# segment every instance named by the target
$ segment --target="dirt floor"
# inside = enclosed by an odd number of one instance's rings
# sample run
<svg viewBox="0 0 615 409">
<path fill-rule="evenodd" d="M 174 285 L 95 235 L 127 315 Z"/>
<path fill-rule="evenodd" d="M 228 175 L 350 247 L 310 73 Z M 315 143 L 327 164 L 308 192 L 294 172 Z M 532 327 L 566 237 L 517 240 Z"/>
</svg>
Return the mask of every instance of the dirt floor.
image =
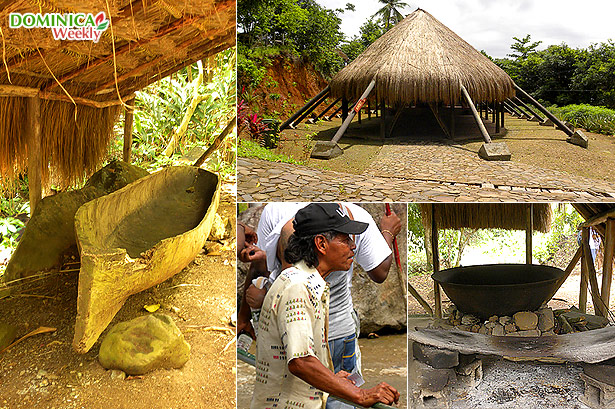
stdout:
<svg viewBox="0 0 615 409">
<path fill-rule="evenodd" d="M 355 118 L 339 144 L 344 151 L 344 155 L 330 160 L 310 159 L 309 154 L 316 140 L 331 140 L 342 120 L 336 117 L 331 122 L 323 121 L 313 124 L 302 123 L 295 130 L 287 129 L 282 132 L 278 151 L 291 156 L 309 166 L 330 170 L 358 174 L 362 174 L 377 157 L 383 145 L 412 141 L 441 141 L 447 139 L 430 112 L 419 112 L 407 118 L 400 118 L 391 137 L 384 140 L 380 139 L 380 119 L 372 115 L 371 121 L 364 116 L 360 126 Z M 584 149 L 567 143 L 565 133 L 552 127 L 544 127 L 532 122 L 505 115 L 505 124 L 507 131 L 504 137 L 497 136 L 493 138 L 496 142 L 505 141 L 513 155 L 510 161 L 533 165 L 538 167 L 566 172 L 573 175 L 608 181 L 615 181 L 615 137 L 583 131 L 589 140 L 589 149 Z M 476 125 L 468 123 L 468 118 L 457 117 L 457 139 L 453 141 L 459 148 L 474 153 L 478 151 L 483 141 L 478 133 Z M 489 120 L 486 127 L 492 132 L 493 125 Z M 464 132 L 471 138 L 461 138 Z"/>
<path fill-rule="evenodd" d="M 145 408 L 235 408 L 235 346 L 233 342 L 223 351 L 234 337 L 234 329 L 229 322 L 235 307 L 235 239 L 231 238 L 222 243 L 208 242 L 206 247 L 189 266 L 170 279 L 150 289 L 130 297 L 109 326 L 145 314 L 144 305 L 160 304 L 159 312 L 170 315 L 183 333 L 191 348 L 191 357 L 183 368 L 174 370 L 158 370 L 142 376 L 116 380 L 98 363 L 97 356 L 102 336 L 87 354 L 79 355 L 71 347 L 76 311 L 78 265 L 69 267 L 73 271 L 56 274 L 49 278 L 37 282 L 20 294 L 0 299 L 0 320 L 18 327 L 21 336 L 41 326 L 57 328 L 55 332 L 32 336 L 0 355 L 0 408 Z M 234 227 L 236 209 L 232 186 L 224 186 L 218 214 L 232 219 Z M 215 330 L 211 327 L 226 327 L 228 331 Z"/>
</svg>

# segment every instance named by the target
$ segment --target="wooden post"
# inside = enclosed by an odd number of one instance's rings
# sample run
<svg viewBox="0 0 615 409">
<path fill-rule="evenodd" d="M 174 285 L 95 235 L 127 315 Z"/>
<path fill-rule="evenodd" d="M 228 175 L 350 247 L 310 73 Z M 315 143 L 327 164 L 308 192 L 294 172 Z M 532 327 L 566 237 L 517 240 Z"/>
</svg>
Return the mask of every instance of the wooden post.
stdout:
<svg viewBox="0 0 615 409">
<path fill-rule="evenodd" d="M 589 244 L 589 228 L 585 226 L 582 230 L 582 242 L 585 264 L 587 269 L 590 292 L 594 306 L 595 314 L 605 317 L 607 315 L 602 303 L 603 303 L 598 285 L 597 280 L 594 262 Z"/>
<path fill-rule="evenodd" d="M 328 97 L 328 93 L 326 93 L 319 98 L 296 119 L 290 125 L 291 128 L 296 126 L 297 125 L 302 121 L 321 104 Z"/>
<path fill-rule="evenodd" d="M 381 102 L 381 112 L 380 133 L 380 138 L 384 140 L 386 136 L 386 110 L 384 98 Z"/>
<path fill-rule="evenodd" d="M 574 132 L 564 124 L 554 115 L 543 106 L 530 95 L 514 83 L 515 90 L 525 97 L 533 104 L 548 118 L 554 123 L 569 136 L 573 136 Z"/>
<path fill-rule="evenodd" d="M 494 101 L 492 105 L 492 123 L 495 123 L 496 121 L 497 111 L 496 106 L 496 102 Z"/>
<path fill-rule="evenodd" d="M 504 110 L 504 104 L 502 101 L 500 104 L 501 122 L 501 128 L 503 128 L 505 127 L 504 122 L 505 113 Z"/>
<path fill-rule="evenodd" d="M 526 119 L 530 117 L 525 113 L 510 99 L 509 98 L 506 102 L 508 105 L 519 118 L 523 118 L 527 117 Z"/>
<path fill-rule="evenodd" d="M 533 224 L 533 204 L 529 203 L 527 206 L 526 215 L 526 264 L 530 265 L 532 263 L 533 245 L 532 247 Z"/>
<path fill-rule="evenodd" d="M 343 123 L 345 121 L 348 115 L 348 99 L 344 97 L 342 99 L 342 116 L 341 118 Z"/>
<path fill-rule="evenodd" d="M 392 134 L 395 126 L 404 108 L 404 107 L 403 103 L 402 105 L 399 105 L 397 109 L 394 117 L 392 122 L 390 126 L 388 137 L 392 137 Z"/>
<path fill-rule="evenodd" d="M 339 98 L 334 101 L 328 106 L 318 115 L 316 119 L 320 119 L 321 118 L 337 103 L 342 99 L 340 98 Z"/>
<path fill-rule="evenodd" d="M 516 102 L 517 102 L 533 115 L 535 117 L 541 121 L 539 122 L 543 122 L 545 119 L 543 118 L 537 113 L 529 106 L 516 96 L 514 96 Z"/>
<path fill-rule="evenodd" d="M 604 303 L 605 308 L 609 310 L 610 298 L 610 293 L 613 271 L 613 265 L 615 249 L 615 219 L 609 217 L 606 222 L 606 232 L 604 246 L 603 274 L 602 278 L 601 297 Z"/>
<path fill-rule="evenodd" d="M 438 272 L 440 268 L 439 260 L 438 241 L 438 228 L 436 222 L 436 206 L 432 202 L 431 207 L 432 212 L 431 229 L 431 235 L 432 257 L 433 257 L 432 262 L 434 273 Z M 436 318 L 442 318 L 441 294 L 439 284 L 434 280 L 434 312 Z"/>
<path fill-rule="evenodd" d="M 361 118 L 361 113 L 362 109 L 360 108 L 359 107 L 357 114 L 358 124 L 361 124 L 362 123 Z"/>
<path fill-rule="evenodd" d="M 371 118 L 371 108 L 370 99 L 367 100 L 368 108 L 367 106 L 368 120 L 372 119 Z"/>
<path fill-rule="evenodd" d="M 450 118 L 450 132 L 451 138 L 454 138 L 455 130 L 455 108 L 454 104 L 451 105 Z"/>
<path fill-rule="evenodd" d="M 474 105 L 466 88 L 460 83 L 461 90 L 463 95 L 471 109 L 473 115 L 482 134 L 485 142 L 490 143 L 492 142 L 490 137 Z"/>
<path fill-rule="evenodd" d="M 27 121 L 25 129 L 28 153 L 28 177 L 30 210 L 30 215 L 33 215 L 38 203 L 42 200 L 42 144 L 41 121 L 41 100 L 39 96 L 35 96 L 27 99 Z"/>
<path fill-rule="evenodd" d="M 133 122 L 134 114 L 133 109 L 125 108 L 124 138 L 123 143 L 123 161 L 130 164 L 131 158 L 132 138 L 133 126 Z M 134 106 L 135 99 L 133 98 L 127 101 L 127 105 Z"/>
<path fill-rule="evenodd" d="M 587 303 L 588 281 L 588 276 L 587 265 L 585 261 L 585 254 L 586 253 L 582 252 L 581 263 L 581 278 L 580 282 L 579 305 L 579 310 L 583 313 L 587 313 Z"/>
<path fill-rule="evenodd" d="M 336 143 L 339 141 L 350 124 L 352 120 L 356 114 L 360 110 L 366 99 L 374 88 L 376 81 L 377 80 L 373 79 L 368 86 L 359 99 L 355 104 L 349 115 L 345 119 L 340 127 L 330 142 Z"/>
<path fill-rule="evenodd" d="M 500 111 L 501 105 L 499 102 L 495 102 L 494 105 L 495 125 L 495 130 L 496 134 L 499 134 L 500 132 Z"/>
</svg>

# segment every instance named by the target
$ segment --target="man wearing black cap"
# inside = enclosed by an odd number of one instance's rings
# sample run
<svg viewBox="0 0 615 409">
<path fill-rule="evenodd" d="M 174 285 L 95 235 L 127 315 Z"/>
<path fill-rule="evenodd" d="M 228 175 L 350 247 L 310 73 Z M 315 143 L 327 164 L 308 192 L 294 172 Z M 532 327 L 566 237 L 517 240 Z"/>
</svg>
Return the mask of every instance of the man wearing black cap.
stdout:
<svg viewBox="0 0 615 409">
<path fill-rule="evenodd" d="M 318 203 L 309 205 L 297 212 L 293 223 L 294 232 L 283 255 L 293 266 L 283 271 L 267 293 L 260 315 L 256 360 L 256 379 L 251 409 L 279 407 L 324 408 L 328 392 L 367 408 L 378 402 L 389 404 L 399 401 L 399 393 L 392 387 L 384 383 L 370 389 L 360 389 L 348 378 L 349 373 L 342 371 L 335 375 L 329 354 L 327 340 L 328 302 L 329 292 L 324 278 L 332 272 L 349 269 L 354 259 L 355 244 L 350 236 L 364 232 L 368 224 L 351 220 L 341 212 L 338 205 L 329 203 Z"/>
</svg>

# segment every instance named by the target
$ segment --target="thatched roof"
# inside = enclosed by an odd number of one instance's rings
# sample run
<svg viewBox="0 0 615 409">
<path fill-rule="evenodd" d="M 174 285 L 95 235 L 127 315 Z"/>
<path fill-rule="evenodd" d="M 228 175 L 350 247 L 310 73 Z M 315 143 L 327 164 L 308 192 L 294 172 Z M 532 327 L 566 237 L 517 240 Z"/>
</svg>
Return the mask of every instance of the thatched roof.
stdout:
<svg viewBox="0 0 615 409">
<path fill-rule="evenodd" d="M 14 92 L 8 97 L 5 89 L 0 98 L 0 178 L 9 178 L 25 169 L 27 151 L 24 134 L 26 96 L 39 95 L 43 100 L 41 112 L 43 163 L 48 163 L 64 182 L 70 182 L 94 171 L 105 154 L 113 126 L 122 105 L 138 90 L 184 67 L 235 45 L 235 0 L 225 0 L 19 0 L 0 2 L 0 23 L 3 58 L 0 64 L 0 88 L 11 85 Z M 110 22 L 97 43 L 90 41 L 55 40 L 50 28 L 9 28 L 9 13 L 97 13 L 103 11 Z M 47 176 L 48 169 L 44 166 L 43 177 Z"/>
<path fill-rule="evenodd" d="M 496 228 L 510 230 L 526 230 L 526 225 L 528 204 L 522 203 L 470 203 L 452 204 L 434 204 L 437 225 L 439 229 L 482 228 Z M 552 216 L 551 205 L 547 203 L 533 203 L 533 222 L 534 230 L 545 233 L 550 230 Z M 432 215 L 432 203 L 420 204 L 422 221 L 425 226 L 431 225 Z"/>
<path fill-rule="evenodd" d="M 598 219 L 601 222 L 594 224 L 593 222 L 592 224 L 596 231 L 603 237 L 605 237 L 606 225 L 606 217 L 613 218 L 615 217 L 615 203 L 572 203 L 572 205 L 579 214 L 587 221 Z"/>
<path fill-rule="evenodd" d="M 474 102 L 501 101 L 514 96 L 513 81 L 505 72 L 427 12 L 418 8 L 372 44 L 350 64 L 340 71 L 331 82 L 332 96 L 337 97 L 345 96 L 353 100 L 359 97 L 375 77 L 378 100 L 385 99 L 390 107 L 397 104 L 436 103 L 441 102 L 448 105 L 460 102 L 462 98 L 460 82 L 465 86 Z"/>
</svg>

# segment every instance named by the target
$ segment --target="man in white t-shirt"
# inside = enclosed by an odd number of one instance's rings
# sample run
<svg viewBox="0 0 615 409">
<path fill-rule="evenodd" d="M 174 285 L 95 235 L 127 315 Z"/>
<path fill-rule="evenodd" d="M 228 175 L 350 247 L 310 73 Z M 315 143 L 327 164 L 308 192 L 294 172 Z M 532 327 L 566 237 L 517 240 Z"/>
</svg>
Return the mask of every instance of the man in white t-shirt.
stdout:
<svg viewBox="0 0 615 409">
<path fill-rule="evenodd" d="M 349 270 L 332 272 L 326 279 L 331 289 L 329 315 L 329 346 L 335 371 L 360 372 L 359 352 L 357 339 L 359 327 L 358 319 L 354 311 L 351 294 L 351 284 L 353 265 Z M 353 238 L 356 242 L 356 260 L 374 282 L 381 283 L 386 279 L 392 262 L 392 253 L 390 247 L 395 237 L 401 231 L 401 220 L 394 213 L 381 219 L 380 230 L 369 213 L 356 204 L 338 204 L 341 213 L 356 221 L 367 223 L 368 227 L 364 233 Z M 262 212 L 257 231 L 258 247 L 265 251 L 270 280 L 272 283 L 281 271 L 289 266 L 284 260 L 283 253 L 289 238 L 293 231 L 292 221 L 297 211 L 305 207 L 309 203 L 269 203 Z M 259 308 L 266 291 L 257 289 L 249 284 L 253 277 L 247 277 L 244 297 L 238 319 L 238 332 L 245 331 L 254 334 L 249 321 L 249 310 L 246 305 Z M 351 408 L 349 406 L 337 402 L 326 405 L 328 409 Z"/>
</svg>

